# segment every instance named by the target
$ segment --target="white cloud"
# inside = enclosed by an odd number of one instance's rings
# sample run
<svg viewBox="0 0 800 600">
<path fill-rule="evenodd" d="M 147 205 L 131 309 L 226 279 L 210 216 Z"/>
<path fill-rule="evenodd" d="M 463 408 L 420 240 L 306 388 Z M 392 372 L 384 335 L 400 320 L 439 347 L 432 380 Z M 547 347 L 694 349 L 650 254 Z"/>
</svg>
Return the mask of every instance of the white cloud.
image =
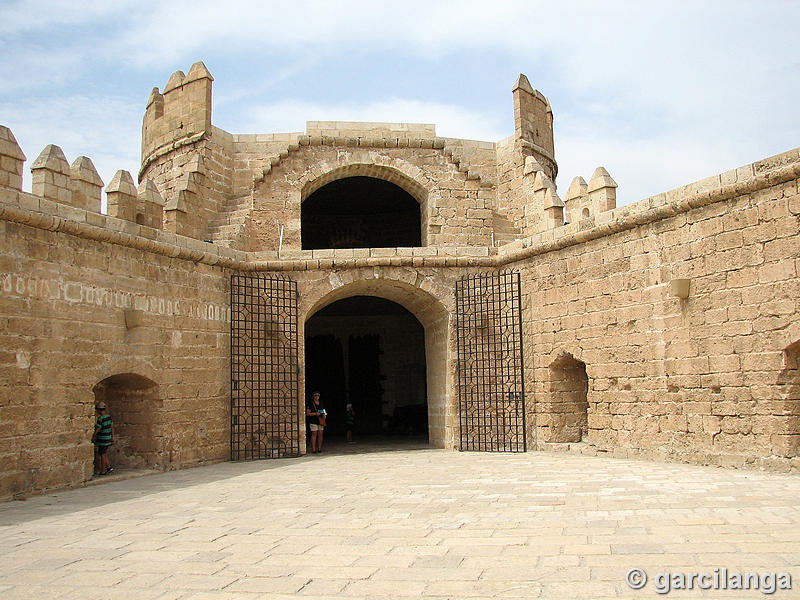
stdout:
<svg viewBox="0 0 800 600">
<path fill-rule="evenodd" d="M 67 2 L 60 0 L 6 0 L 0 8 L 0 34 L 7 34 L 83 25 L 98 22 L 113 16 L 124 17 L 130 14 L 130 9 L 135 3 L 130 0 L 115 0 L 111 3 L 107 0 L 83 0 L 79 3 Z"/>
<path fill-rule="evenodd" d="M 235 50 L 253 51 L 264 48 L 299 49 L 310 47 L 362 48 L 375 47 L 402 47 L 405 52 L 434 52 L 460 45 L 491 44 L 507 38 L 505 30 L 510 26 L 519 30 L 515 23 L 518 12 L 532 18 L 534 3 L 519 1 L 497 3 L 488 13 L 483 2 L 461 2 L 456 10 L 448 3 L 409 1 L 402 4 L 356 0 L 322 0 L 288 3 L 254 3 L 247 0 L 228 0 L 223 6 L 214 0 L 174 1 L 159 4 L 145 19 L 137 19 L 128 30 L 110 41 L 112 47 L 118 47 L 139 64 L 156 65 L 190 56 L 201 48 L 224 44 Z"/>
<path fill-rule="evenodd" d="M 9 96 L 13 94 L 37 92 L 54 88 L 66 83 L 74 71 L 80 68 L 82 58 L 80 52 L 55 54 L 47 50 L 39 48 L 24 48 L 11 60 L 0 62 L 0 79 L 3 83 L 0 97 Z"/>
<path fill-rule="evenodd" d="M 242 103 L 248 99 L 262 96 L 266 92 L 275 88 L 292 77 L 297 75 L 314 67 L 317 61 L 313 56 L 303 56 L 298 59 L 273 71 L 271 70 L 261 75 L 248 86 L 239 86 L 235 88 L 225 87 L 221 93 L 216 89 L 214 95 L 214 107 L 218 108 L 231 104 L 235 110 L 237 103 Z"/>
</svg>

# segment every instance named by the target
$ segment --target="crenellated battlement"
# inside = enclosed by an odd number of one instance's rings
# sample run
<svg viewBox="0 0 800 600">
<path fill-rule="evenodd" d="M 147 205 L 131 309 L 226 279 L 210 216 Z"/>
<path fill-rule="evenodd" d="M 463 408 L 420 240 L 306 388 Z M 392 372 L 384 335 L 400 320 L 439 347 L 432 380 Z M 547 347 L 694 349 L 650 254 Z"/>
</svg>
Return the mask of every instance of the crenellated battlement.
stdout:
<svg viewBox="0 0 800 600">
<path fill-rule="evenodd" d="M 439 137 L 433 124 L 415 123 L 308 121 L 304 132 L 279 134 L 231 134 L 211 125 L 211 89 L 213 78 L 202 62 L 194 63 L 187 73 L 174 71 L 161 92 L 155 87 L 148 99 L 143 125 L 143 160 L 138 189 L 132 175 L 120 170 L 105 187 L 109 216 L 197 240 L 210 240 L 233 249 L 255 252 L 300 251 L 300 209 L 306 193 L 341 177 L 362 176 L 382 178 L 408 188 L 420 203 L 425 231 L 423 245 L 459 247 L 496 247 L 573 224 L 585 228 L 603 222 L 616 207 L 616 183 L 604 167 L 598 167 L 588 181 L 576 176 L 562 198 L 556 189 L 552 133 L 552 110 L 545 96 L 533 88 L 525 75 L 520 75 L 512 88 L 515 122 L 515 134 L 497 143 Z M 71 165 L 59 146 L 49 144 L 32 163 L 33 194 L 50 202 L 99 213 L 104 184 L 89 158 L 81 155 Z M 20 190 L 24 155 L 9 128 L 0 128 L 0 185 Z"/>
<path fill-rule="evenodd" d="M 104 184 L 92 162 L 87 156 L 80 156 L 73 163 L 70 168 L 70 172 L 72 195 L 72 205 L 78 208 L 81 208 L 95 212 L 100 212 L 101 208 L 101 199 L 102 189 Z"/>
<path fill-rule="evenodd" d="M 583 177 L 577 176 L 572 181 L 565 197 L 566 217 L 566 222 L 577 222 L 595 215 L 612 210 L 616 208 L 616 194 L 617 184 L 604 167 L 596 167 L 588 185 Z"/>
<path fill-rule="evenodd" d="M 260 242 L 254 245 L 228 223 L 233 216 L 240 220 L 249 207 L 257 212 L 259 203 L 252 200 L 278 172 L 300 168 L 293 163 L 318 163 L 330 151 L 367 164 L 378 160 L 378 156 L 425 166 L 419 175 L 428 181 L 448 180 L 476 183 L 481 192 L 481 203 L 463 202 L 463 206 L 447 206 L 443 214 L 453 214 L 448 218 L 422 218 L 434 228 L 428 232 L 439 243 L 501 244 L 525 235 L 529 222 L 554 222 L 555 205 L 540 215 L 524 217 L 523 212 L 532 210 L 530 199 L 523 196 L 522 168 L 526 159 L 533 157 L 552 181 L 557 173 L 553 142 L 553 115 L 548 100 L 521 74 L 512 89 L 515 133 L 499 143 L 439 137 L 433 124 L 332 121 L 307 121 L 305 133 L 231 134 L 211 124 L 212 76 L 202 62 L 195 63 L 186 75 L 180 70 L 172 74 L 161 92 L 156 87 L 149 96 L 143 122 L 142 159 L 139 181 L 151 178 L 162 192 L 166 229 L 183 235 L 261 249 Z M 299 211 L 293 218 L 285 212 L 269 217 L 277 232 L 283 224 L 292 234 L 284 241 L 290 245 L 299 243 Z M 274 198 L 263 201 L 275 206 L 284 201 Z M 230 230 L 231 237 L 218 235 L 222 227 Z M 475 214 L 490 214 L 476 221 Z M 268 245 L 278 241 L 270 234 Z M 466 199 L 470 193 L 457 192 Z"/>
<path fill-rule="evenodd" d="M 498 266 L 557 248 L 586 242 L 775 185 L 800 177 L 800 151 L 795 149 L 616 209 L 616 183 L 602 166 L 596 169 L 588 185 L 583 177 L 575 177 L 562 201 L 550 176 L 534 157 L 526 157 L 521 173 L 523 196 L 524 233 L 499 249 L 464 246 L 424 248 L 382 248 L 366 250 L 300 250 L 286 247 L 282 253 L 270 248 L 250 253 L 206 242 L 174 231 L 168 226 L 171 214 L 187 214 L 206 183 L 202 156 L 189 157 L 181 166 L 184 175 L 179 179 L 175 199 L 166 203 L 154 180 L 146 179 L 136 188 L 130 172 L 119 170 L 105 188 L 109 214 L 99 212 L 103 183 L 90 159 L 81 155 L 70 165 L 60 147 L 48 144 L 30 167 L 37 174 L 34 194 L 22 192 L 22 170 L 26 157 L 9 127 L 0 126 L 0 214 L 3 218 L 47 229 L 59 229 L 79 235 L 170 255 L 177 254 L 203 263 L 282 270 L 307 270 L 320 260 L 335 259 L 341 267 L 423 262 L 432 267 L 454 264 Z M 297 134 L 291 151 L 316 144 L 325 147 L 324 140 Z M 2 206 L 12 207 L 12 213 L 2 214 Z M 796 214 L 800 209 L 796 203 L 791 209 Z M 262 173 L 262 183 L 271 172 Z M 152 246 L 153 238 L 161 245 Z"/>
<path fill-rule="evenodd" d="M 22 183 L 23 165 L 26 158 L 11 130 L 7 127 L 0 125 L 0 186 L 3 186 L 18 190 L 22 190 Z"/>
<path fill-rule="evenodd" d="M 436 138 L 436 128 L 434 124 L 373 122 L 325 121 L 306 121 L 306 135 L 311 136 L 353 137 L 408 140 L 414 139 Z"/>
<path fill-rule="evenodd" d="M 86 214 L 101 214 L 101 199 L 104 184 L 91 160 L 85 156 L 80 156 L 70 165 L 62 149 L 58 145 L 48 144 L 31 165 L 32 181 L 32 192 L 17 203 L 21 206 L 34 206 L 43 213 L 62 216 L 68 214 L 75 216 L 82 212 Z M 163 201 L 157 188 L 151 180 L 145 180 L 137 189 L 129 172 L 120 169 L 105 188 L 107 199 L 107 213 L 111 217 L 156 229 L 163 229 Z M 9 127 L 0 125 L 0 187 L 22 193 L 22 170 L 26 158 Z M 58 206 L 73 208 L 77 211 L 61 210 Z"/>
<path fill-rule="evenodd" d="M 562 226 L 564 222 L 563 212 L 564 203 L 557 193 L 555 183 L 547 172 L 533 156 L 528 156 L 525 161 L 523 172 L 523 193 L 527 201 L 524 208 L 525 224 L 525 231 L 533 233 Z"/>
</svg>

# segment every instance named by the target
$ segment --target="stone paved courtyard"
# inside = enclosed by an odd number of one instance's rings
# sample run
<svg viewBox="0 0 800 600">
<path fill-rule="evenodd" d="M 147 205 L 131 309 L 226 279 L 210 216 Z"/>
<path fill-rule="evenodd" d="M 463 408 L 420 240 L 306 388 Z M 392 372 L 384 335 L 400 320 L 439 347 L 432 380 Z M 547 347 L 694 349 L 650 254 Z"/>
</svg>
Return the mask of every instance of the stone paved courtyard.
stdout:
<svg viewBox="0 0 800 600">
<path fill-rule="evenodd" d="M 557 599 L 656 598 L 657 572 L 713 572 L 714 567 L 745 571 L 791 573 L 793 589 L 775 591 L 774 598 L 800 598 L 800 476 L 537 452 L 514 455 L 455 453 L 412 444 L 402 448 L 390 445 L 334 447 L 324 454 L 295 459 L 249 463 L 228 463 L 125 480 L 0 505 L 0 597 L 7 599 L 37 598 L 207 600 L 273 598 L 540 598 Z M 672 590 L 668 598 L 760 598 L 760 591 Z M 650 578 L 643 591 L 633 592 L 624 581 L 631 567 L 645 568 Z"/>
</svg>

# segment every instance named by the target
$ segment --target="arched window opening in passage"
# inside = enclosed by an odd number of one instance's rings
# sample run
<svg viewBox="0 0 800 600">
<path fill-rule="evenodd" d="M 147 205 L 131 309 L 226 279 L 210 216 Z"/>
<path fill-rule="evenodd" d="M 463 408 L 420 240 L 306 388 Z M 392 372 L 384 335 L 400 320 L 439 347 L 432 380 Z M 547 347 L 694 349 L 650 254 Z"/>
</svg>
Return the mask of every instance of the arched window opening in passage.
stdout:
<svg viewBox="0 0 800 600">
<path fill-rule="evenodd" d="M 421 247 L 421 214 L 419 202 L 404 189 L 390 182 L 372 177 L 357 176 L 336 180 L 318 189 L 303 202 L 301 209 L 301 229 L 302 249 L 373 248 L 396 247 Z"/>
</svg>

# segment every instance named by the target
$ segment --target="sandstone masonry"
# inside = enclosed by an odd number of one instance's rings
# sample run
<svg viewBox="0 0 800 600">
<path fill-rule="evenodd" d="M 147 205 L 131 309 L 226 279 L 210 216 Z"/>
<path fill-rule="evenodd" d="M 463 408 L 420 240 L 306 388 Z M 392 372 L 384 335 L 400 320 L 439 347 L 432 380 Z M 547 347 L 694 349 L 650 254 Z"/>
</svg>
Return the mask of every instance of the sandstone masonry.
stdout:
<svg viewBox="0 0 800 600">
<path fill-rule="evenodd" d="M 577 176 L 562 199 L 556 189 L 551 106 L 522 74 L 512 88 L 515 133 L 496 143 L 438 137 L 432 124 L 309 122 L 304 132 L 236 136 L 211 125 L 212 76 L 201 62 L 174 74 L 162 91 L 152 91 L 145 111 L 138 188 L 129 172 L 119 171 L 105 187 L 108 214 L 100 214 L 102 183 L 89 158 L 79 156 L 71 165 L 58 146 L 49 145 L 32 164 L 33 193 L 21 191 L 25 156 L 8 128 L 0 127 L 0 494 L 0 499 L 86 483 L 92 473 L 93 404 L 105 398 L 118 418 L 121 440 L 113 460 L 131 467 L 171 469 L 230 459 L 230 275 L 262 272 L 297 282 L 301 373 L 304 322 L 323 307 L 352 296 L 379 296 L 406 307 L 424 327 L 429 438 L 435 447 L 456 448 L 459 434 L 458 359 L 453 288 L 466 275 L 510 269 L 521 273 L 527 447 L 788 470 L 800 462 L 800 237 L 800 149 L 793 150 L 617 209 L 615 180 L 600 166 L 587 181 Z M 399 186 L 419 204 L 420 246 L 303 249 L 302 204 L 331 182 L 354 177 L 379 179 Z M 303 419 L 293 425 L 304 440 Z"/>
</svg>

